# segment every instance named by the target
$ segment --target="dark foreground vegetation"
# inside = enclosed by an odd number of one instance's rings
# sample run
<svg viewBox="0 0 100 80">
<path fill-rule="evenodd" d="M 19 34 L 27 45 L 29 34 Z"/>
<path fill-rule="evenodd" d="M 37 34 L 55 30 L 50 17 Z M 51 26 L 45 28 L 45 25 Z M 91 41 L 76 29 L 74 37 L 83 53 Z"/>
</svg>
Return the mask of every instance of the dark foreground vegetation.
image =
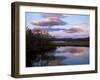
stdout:
<svg viewBox="0 0 100 80">
<path fill-rule="evenodd" d="M 38 33 L 36 34 L 32 33 L 32 31 L 28 29 L 26 32 L 26 50 L 29 51 L 43 51 L 51 49 L 55 49 L 56 48 L 55 44 L 51 41 L 48 40 L 48 37 L 44 37 L 42 34 Z"/>
<path fill-rule="evenodd" d="M 32 66 L 31 63 L 32 65 L 32 60 L 33 60 L 37 58 L 37 56 L 42 55 L 46 52 L 48 51 L 55 50 L 56 49 L 56 45 L 51 41 L 48 40 L 48 36 L 45 36 L 39 33 L 36 34 L 32 33 L 32 31 L 28 29 L 26 31 L 26 67 L 31 67 Z"/>
</svg>

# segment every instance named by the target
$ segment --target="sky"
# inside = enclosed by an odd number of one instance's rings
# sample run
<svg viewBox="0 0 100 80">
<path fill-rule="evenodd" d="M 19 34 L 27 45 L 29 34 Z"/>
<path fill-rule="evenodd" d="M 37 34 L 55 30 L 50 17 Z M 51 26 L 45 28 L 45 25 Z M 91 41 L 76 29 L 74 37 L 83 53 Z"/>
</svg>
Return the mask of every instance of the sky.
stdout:
<svg viewBox="0 0 100 80">
<path fill-rule="evenodd" d="M 31 29 L 39 28 L 47 30 L 50 35 L 56 38 L 85 38 L 89 37 L 89 21 L 90 23 L 89 19 L 90 17 L 89 15 L 75 14 L 69 14 L 53 13 L 38 13 L 30 12 L 26 12 L 25 15 L 26 19 L 25 17 L 26 28 L 27 26 L 30 30 Z"/>
</svg>

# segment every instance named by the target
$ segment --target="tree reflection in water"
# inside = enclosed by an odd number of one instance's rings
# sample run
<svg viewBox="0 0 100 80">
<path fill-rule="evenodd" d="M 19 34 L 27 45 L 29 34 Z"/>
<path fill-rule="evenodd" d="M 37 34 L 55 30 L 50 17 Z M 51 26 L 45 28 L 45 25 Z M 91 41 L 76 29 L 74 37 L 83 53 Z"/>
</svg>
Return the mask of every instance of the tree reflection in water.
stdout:
<svg viewBox="0 0 100 80">
<path fill-rule="evenodd" d="M 26 61 L 27 67 L 32 67 L 47 66 L 52 66 L 67 65 L 72 65 L 85 64 L 89 64 L 89 47 L 74 47 L 68 46 L 64 46 L 62 47 L 58 47 L 54 50 L 47 51 L 43 52 L 35 52 L 34 51 L 35 55 L 29 54 L 31 55 L 28 54 L 26 58 L 27 58 L 27 63 Z"/>
</svg>

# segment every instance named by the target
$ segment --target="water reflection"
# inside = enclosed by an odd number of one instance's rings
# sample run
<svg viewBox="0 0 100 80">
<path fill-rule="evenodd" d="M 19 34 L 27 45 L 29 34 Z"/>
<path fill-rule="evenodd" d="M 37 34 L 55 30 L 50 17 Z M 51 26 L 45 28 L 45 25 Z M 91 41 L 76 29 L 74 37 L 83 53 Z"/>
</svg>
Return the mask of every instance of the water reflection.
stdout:
<svg viewBox="0 0 100 80">
<path fill-rule="evenodd" d="M 56 50 L 54 50 L 42 53 L 42 54 L 37 53 L 34 58 L 30 58 L 29 62 L 30 60 L 30 64 L 31 68 L 33 65 L 34 67 L 37 66 L 35 67 L 40 66 L 54 66 L 58 65 L 56 66 L 61 65 L 72 65 L 85 64 L 89 64 L 89 47 L 74 47 L 68 46 L 64 46 L 62 47 L 57 47 Z"/>
</svg>

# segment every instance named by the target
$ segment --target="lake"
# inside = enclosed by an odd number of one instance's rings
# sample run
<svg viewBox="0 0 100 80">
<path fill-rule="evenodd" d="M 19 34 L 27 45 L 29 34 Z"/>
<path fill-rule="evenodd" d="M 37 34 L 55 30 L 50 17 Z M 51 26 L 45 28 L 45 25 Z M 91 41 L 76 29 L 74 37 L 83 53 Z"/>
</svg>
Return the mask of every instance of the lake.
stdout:
<svg viewBox="0 0 100 80">
<path fill-rule="evenodd" d="M 83 47 L 69 46 L 61 46 L 57 47 L 55 50 L 51 50 L 47 52 L 45 52 L 41 54 L 40 54 L 36 52 L 37 54 L 38 55 L 33 55 L 35 54 L 31 55 L 36 57 L 32 58 L 30 57 L 26 64 L 29 63 L 27 64 L 31 65 L 26 67 L 32 67 L 47 66 L 52 66 L 67 65 L 78 65 L 85 64 L 89 64 L 89 47 Z"/>
</svg>

